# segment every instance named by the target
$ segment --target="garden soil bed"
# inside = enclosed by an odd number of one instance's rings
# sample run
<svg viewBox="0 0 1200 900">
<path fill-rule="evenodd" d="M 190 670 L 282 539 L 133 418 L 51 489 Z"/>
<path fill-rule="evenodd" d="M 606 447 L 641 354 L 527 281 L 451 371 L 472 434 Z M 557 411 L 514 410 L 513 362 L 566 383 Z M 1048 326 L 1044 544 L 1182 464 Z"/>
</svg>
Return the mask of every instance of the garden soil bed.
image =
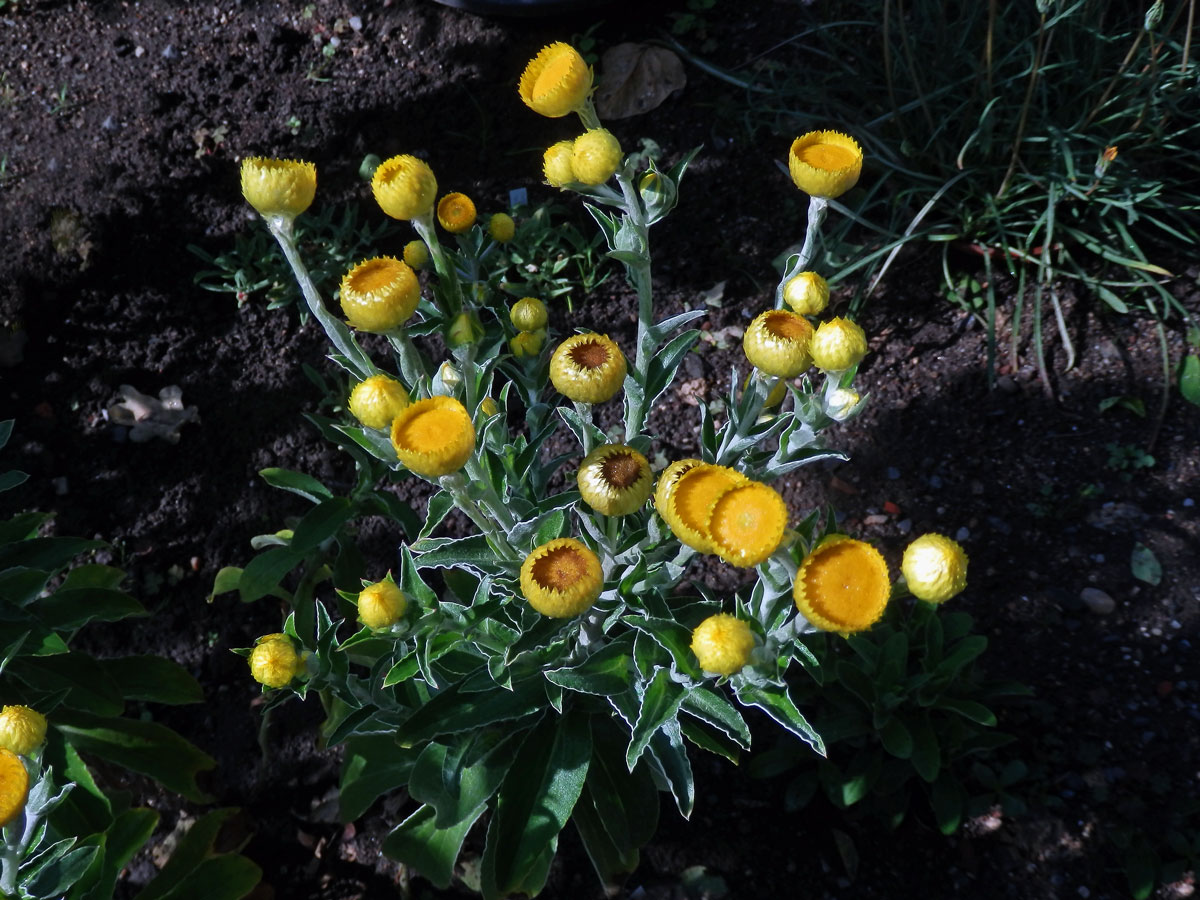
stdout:
<svg viewBox="0 0 1200 900">
<path fill-rule="evenodd" d="M 103 539 L 153 617 L 107 631 L 92 651 L 164 653 L 184 665 L 206 686 L 206 705 L 152 712 L 218 759 L 207 787 L 221 805 L 240 807 L 252 836 L 245 850 L 265 871 L 260 896 L 334 898 L 436 895 L 431 887 L 379 854 L 380 839 L 404 809 L 403 797 L 384 801 L 353 825 L 336 820 L 337 750 L 318 746 L 319 704 L 293 703 L 277 713 L 259 753 L 259 692 L 231 649 L 280 627 L 278 606 L 207 597 L 218 569 L 250 559 L 250 539 L 303 512 L 304 501 L 269 487 L 255 473 L 270 465 L 303 471 L 335 487 L 349 485 L 353 468 L 301 418 L 321 399 L 301 366 L 324 369 L 322 334 L 289 310 L 198 289 L 192 243 L 214 254 L 231 249 L 235 235 L 261 226 L 238 195 L 237 160 L 251 154 L 313 159 L 321 172 L 317 209 L 366 199 L 357 168 L 366 154 L 416 153 L 430 160 L 443 190 L 466 190 L 485 212 L 505 208 L 510 189 L 525 188 L 535 203 L 554 198 L 540 182 L 540 151 L 574 126 L 536 116 L 518 102 L 514 84 L 525 63 L 544 43 L 592 32 L 599 47 L 659 37 L 673 22 L 669 11 L 615 9 L 562 19 L 490 19 L 416 0 L 355 5 L 343 2 L 18 2 L 0 6 L 0 378 L 3 415 L 17 420 L 3 463 L 33 476 L 5 504 L 56 511 L 55 532 Z M 982 660 L 988 676 L 1025 681 L 1035 697 L 1001 708 L 1000 728 L 1018 737 L 1001 759 L 1023 761 L 1029 772 L 1013 789 L 1029 806 L 1019 817 L 998 808 L 945 838 L 916 810 L 896 832 L 816 803 L 799 813 L 782 808 L 779 785 L 710 759 L 697 759 L 697 809 L 689 823 L 665 806 L 661 829 L 628 884 L 628 896 L 685 897 L 684 872 L 699 865 L 722 881 L 687 888 L 691 896 L 908 898 L 953 897 L 1127 897 L 1119 835 L 1138 831 L 1165 853 L 1166 824 L 1185 813 L 1200 769 L 1200 557 L 1194 501 L 1200 497 L 1200 411 L 1174 396 L 1161 417 L 1162 357 L 1152 321 L 1105 314 L 1087 297 L 1069 303 L 1067 321 L 1080 356 L 1072 370 L 1053 345 L 1048 383 L 1038 377 L 1027 340 L 1015 367 L 1002 355 L 995 385 L 988 385 L 984 331 L 944 296 L 938 259 L 902 255 L 860 316 L 873 346 L 859 379 L 872 396 L 866 413 L 831 434 L 851 462 L 805 470 L 783 486 L 793 512 L 833 502 L 846 529 L 879 544 L 894 565 L 909 537 L 932 529 L 959 536 L 971 556 L 971 587 L 954 605 L 971 613 L 992 644 Z M 741 92 L 690 66 L 687 86 L 653 112 L 609 123 L 626 148 L 653 137 L 669 161 L 702 143 L 705 149 L 685 178 L 679 209 L 654 232 L 655 278 L 663 309 L 693 307 L 725 283 L 705 326 L 713 336 L 746 323 L 773 292 L 772 258 L 801 237 L 804 201 L 777 167 L 791 136 L 747 135 L 736 114 Z M 720 397 L 739 354 L 736 336 L 726 350 L 708 341 L 684 369 L 688 385 L 651 419 L 665 456 L 677 459 L 696 448 L 697 400 Z M 719 4 L 704 15 L 713 62 L 738 67 L 792 33 L 798 4 Z M 200 420 L 182 427 L 179 442 L 133 443 L 102 416 L 123 383 L 149 394 L 177 384 Z M 615 279 L 556 315 L 560 331 L 585 321 L 621 340 L 633 327 L 630 293 Z M 545 896 L 599 896 L 586 856 L 568 828 Z M 157 841 L 194 809 L 136 779 L 127 786 L 164 814 Z M 363 543 L 383 574 L 401 537 L 368 522 Z M 1200 315 L 1196 264 L 1183 261 L 1168 289 Z M 1151 549 L 1165 573 L 1157 586 L 1134 579 L 1129 560 L 1138 543 Z M 148 854 L 126 873 L 126 894 L 153 874 Z M 1154 466 L 1135 469 L 1128 447 L 1150 451 Z M 1184 353 L 1182 333 L 1167 328 L 1171 360 Z M 1083 602 L 1084 588 L 1102 589 L 1115 603 Z"/>
</svg>

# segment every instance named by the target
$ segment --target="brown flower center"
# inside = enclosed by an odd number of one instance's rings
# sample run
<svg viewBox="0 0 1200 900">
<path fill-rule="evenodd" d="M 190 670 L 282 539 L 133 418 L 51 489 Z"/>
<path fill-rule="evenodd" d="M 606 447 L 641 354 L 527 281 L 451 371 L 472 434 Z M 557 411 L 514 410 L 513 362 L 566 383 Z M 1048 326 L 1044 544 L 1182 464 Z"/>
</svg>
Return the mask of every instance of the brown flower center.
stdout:
<svg viewBox="0 0 1200 900">
<path fill-rule="evenodd" d="M 637 483 L 642 474 L 642 469 L 638 461 L 633 455 L 626 453 L 614 453 L 603 461 L 601 468 L 601 475 L 605 482 L 611 486 L 620 490 L 626 489 Z"/>
<path fill-rule="evenodd" d="M 767 331 L 774 336 L 788 341 L 803 341 L 808 335 L 805 321 L 798 316 L 782 310 L 778 310 L 768 314 L 764 321 L 764 325 Z"/>
<path fill-rule="evenodd" d="M 543 588 L 566 592 L 586 577 L 587 571 L 586 560 L 572 547 L 560 547 L 550 551 L 535 561 L 532 567 L 533 580 Z"/>
<path fill-rule="evenodd" d="M 569 355 L 572 362 L 583 369 L 600 369 L 607 363 L 610 357 L 609 350 L 598 342 L 591 341 L 581 343 L 570 350 Z"/>
</svg>

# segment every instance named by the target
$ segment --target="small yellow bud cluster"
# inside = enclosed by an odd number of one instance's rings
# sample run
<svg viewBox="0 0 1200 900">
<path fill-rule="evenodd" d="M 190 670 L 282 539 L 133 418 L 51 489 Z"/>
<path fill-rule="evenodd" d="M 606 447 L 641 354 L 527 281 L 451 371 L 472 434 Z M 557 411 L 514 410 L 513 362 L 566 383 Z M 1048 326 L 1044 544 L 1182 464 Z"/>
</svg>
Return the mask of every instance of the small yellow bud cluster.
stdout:
<svg viewBox="0 0 1200 900">
<path fill-rule="evenodd" d="M 248 660 L 252 677 L 261 684 L 272 689 L 285 687 L 295 678 L 305 671 L 305 665 L 291 638 L 281 632 L 260 637 L 251 652 Z"/>
<path fill-rule="evenodd" d="M 47 720 L 42 714 L 29 707 L 21 705 L 5 705 L 0 713 L 0 747 L 20 756 L 28 756 L 44 742 L 47 728 Z"/>
<path fill-rule="evenodd" d="M 408 606 L 407 598 L 392 579 L 390 574 L 382 581 L 366 586 L 357 596 L 358 618 L 363 625 L 373 630 L 389 629 L 403 618 Z"/>
<path fill-rule="evenodd" d="M 543 170 L 547 183 L 555 187 L 564 188 L 574 184 L 593 186 L 601 185 L 614 175 L 620 165 L 623 155 L 619 142 L 611 132 L 601 127 L 589 130 L 573 140 L 565 140 L 552 145 L 545 153 L 543 159 Z"/>
<path fill-rule="evenodd" d="M 509 341 L 510 351 L 518 358 L 535 358 L 540 352 L 545 339 L 548 320 L 548 312 L 544 303 L 535 297 L 524 297 L 516 302 L 510 309 L 510 320 L 519 333 Z"/>
</svg>

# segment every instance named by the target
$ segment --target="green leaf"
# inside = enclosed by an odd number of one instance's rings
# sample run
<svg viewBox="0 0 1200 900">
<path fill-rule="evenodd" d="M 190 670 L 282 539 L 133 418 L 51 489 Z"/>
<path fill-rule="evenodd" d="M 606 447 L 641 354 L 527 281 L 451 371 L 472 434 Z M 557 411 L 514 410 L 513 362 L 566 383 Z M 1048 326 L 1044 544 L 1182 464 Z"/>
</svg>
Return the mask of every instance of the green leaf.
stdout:
<svg viewBox="0 0 1200 900">
<path fill-rule="evenodd" d="M 48 900 L 62 897 L 66 890 L 74 884 L 91 864 L 95 856 L 99 851 L 99 846 L 79 846 L 54 860 L 48 860 L 33 877 L 22 884 L 22 895 L 33 900 Z"/>
<path fill-rule="evenodd" d="M 1200 356 L 1193 353 L 1184 358 L 1180 373 L 1179 386 L 1181 395 L 1189 402 L 1200 407 Z"/>
<path fill-rule="evenodd" d="M 995 726 L 997 722 L 995 715 L 984 705 L 975 701 L 964 699 L 941 698 L 934 703 L 935 707 L 953 712 L 966 718 L 986 726 Z"/>
<path fill-rule="evenodd" d="M 39 692 L 50 693 L 65 692 L 62 702 L 67 707 L 106 716 L 119 716 L 125 708 L 118 687 L 96 660 L 84 653 L 71 652 L 50 656 L 17 658 L 10 663 L 6 671 Z"/>
<path fill-rule="evenodd" d="M 128 810 L 119 815 L 103 834 L 102 851 L 87 877 L 81 880 L 68 896 L 69 900 L 108 900 L 113 897 L 117 880 L 121 872 L 133 857 L 148 841 L 159 820 L 159 814 L 151 809 L 137 808 Z"/>
<path fill-rule="evenodd" d="M 233 854 L 221 854 L 205 859 L 190 873 L 188 877 L 167 893 L 159 895 L 164 900 L 240 900 L 250 894 L 262 879 L 262 869 L 245 856 Z M 161 875 L 147 887 L 152 889 L 158 882 Z M 134 900 L 144 900 L 140 893 Z"/>
<path fill-rule="evenodd" d="M 640 707 L 626 753 L 626 764 L 628 769 L 632 770 L 645 750 L 654 734 L 666 723 L 674 721 L 685 695 L 685 690 L 682 685 L 672 680 L 670 669 L 659 668 L 640 698 Z"/>
<path fill-rule="evenodd" d="M 473 567 L 485 573 L 500 574 L 506 572 L 509 566 L 499 559 L 484 535 L 473 535 L 469 537 L 456 539 L 427 539 L 413 543 L 410 548 L 419 568 L 453 568 L 459 566 Z"/>
<path fill-rule="evenodd" d="M 105 588 L 83 588 L 69 589 L 63 588 L 48 597 L 43 598 L 34 605 L 33 611 L 48 627 L 58 630 L 75 630 L 93 621 L 115 622 L 133 616 L 143 616 L 148 614 L 142 604 L 124 592 Z"/>
<path fill-rule="evenodd" d="M 880 740 L 885 750 L 893 756 L 902 759 L 909 759 L 913 752 L 913 739 L 909 730 L 898 716 L 891 716 L 879 731 Z"/>
<path fill-rule="evenodd" d="M 1157 585 L 1161 582 L 1163 573 L 1162 567 L 1152 550 L 1141 542 L 1136 543 L 1132 552 L 1130 565 L 1133 576 L 1139 580 L 1152 585 Z"/>
<path fill-rule="evenodd" d="M 100 564 L 83 564 L 69 570 L 58 590 L 73 590 L 79 588 L 95 588 L 109 590 L 117 590 L 125 577 L 125 573 L 118 568 Z"/>
<path fill-rule="evenodd" d="M 811 726 L 792 700 L 785 688 L 762 688 L 744 683 L 735 685 L 735 693 L 739 702 L 746 706 L 752 706 L 761 709 L 782 726 L 805 741 L 816 752 L 823 757 L 827 754 L 821 737 Z"/>
<path fill-rule="evenodd" d="M 217 595 L 239 590 L 240 582 L 243 572 L 242 567 L 227 566 L 220 569 L 215 576 L 212 589 L 206 600 L 211 604 Z"/>
<path fill-rule="evenodd" d="M 660 809 L 658 791 L 648 765 L 641 761 L 631 772 L 625 765 L 625 740 L 622 732 L 607 719 L 597 718 L 592 721 L 593 752 L 586 783 L 594 806 L 605 829 L 617 847 L 639 848 L 649 842 L 656 832 Z"/>
<path fill-rule="evenodd" d="M 512 754 L 507 744 L 494 749 L 473 765 L 464 765 L 472 742 L 468 740 L 452 747 L 437 743 L 428 744 L 417 759 L 411 774 L 408 787 L 410 795 L 416 800 L 433 808 L 437 813 L 435 825 L 439 828 L 449 828 L 467 820 L 474 821 L 482 812 L 487 802 L 499 787 L 512 760 Z"/>
<path fill-rule="evenodd" d="M 469 817 L 451 827 L 439 828 L 436 824 L 436 813 L 432 806 L 424 805 L 389 833 L 382 842 L 382 850 L 389 857 L 395 859 L 416 870 L 439 888 L 445 889 L 450 886 L 455 863 L 467 834 L 486 807 L 480 807 Z"/>
<path fill-rule="evenodd" d="M 660 776 L 672 794 L 680 813 L 685 819 L 690 817 L 694 805 L 695 793 L 693 773 L 678 721 L 672 720 L 665 723 L 652 737 L 646 749 L 645 758 L 654 763 Z"/>
<path fill-rule="evenodd" d="M 14 567 L 0 573 L 0 601 L 14 610 L 26 607 L 39 597 L 49 581 L 50 573 L 43 570 Z M 24 627 L 32 625 L 33 621 L 30 616 L 23 617 Z"/>
<path fill-rule="evenodd" d="M 147 701 L 175 705 L 204 702 L 203 687 L 186 670 L 171 660 L 159 656 L 143 655 L 102 660 L 101 665 L 125 699 Z"/>
<path fill-rule="evenodd" d="M 260 476 L 271 486 L 285 490 L 298 495 L 314 503 L 318 504 L 323 501 L 333 499 L 333 493 L 316 479 L 308 475 L 290 470 L 270 467 L 259 471 Z"/>
<path fill-rule="evenodd" d="M 0 524 L 0 546 L 29 539 L 35 536 L 40 526 L 53 518 L 53 513 L 25 512 L 16 515 Z M 29 565 L 22 561 L 21 565 Z M 4 567 L 0 567 L 1 572 Z"/>
<path fill-rule="evenodd" d="M 449 492 L 442 490 L 434 494 L 428 501 L 426 517 L 424 524 L 417 536 L 418 540 L 429 537 L 455 506 L 453 497 Z"/>
<path fill-rule="evenodd" d="M 947 770 L 941 774 L 931 787 L 930 802 L 940 831 L 945 835 L 953 834 L 961 825 L 967 799 L 965 791 L 959 781 Z"/>
<path fill-rule="evenodd" d="M 949 680 L 958 674 L 961 669 L 984 652 L 987 646 L 987 638 L 981 635 L 968 635 L 961 640 L 935 669 L 935 674 L 938 678 Z"/>
<path fill-rule="evenodd" d="M 675 337 L 664 347 L 657 351 L 650 360 L 646 382 L 646 408 L 653 408 L 657 399 L 675 379 L 679 366 L 686 355 L 695 345 L 701 334 L 700 330 L 692 329 Z"/>
<path fill-rule="evenodd" d="M 249 603 L 269 594 L 276 594 L 282 590 L 280 583 L 286 575 L 303 561 L 304 555 L 291 547 L 274 547 L 254 557 L 242 572 L 238 582 L 238 588 L 241 602 Z"/>
<path fill-rule="evenodd" d="M 113 823 L 112 804 L 106 794 L 98 787 L 85 763 L 71 745 L 65 742 L 61 733 L 52 726 L 47 733 L 47 740 L 43 754 L 43 765 L 52 766 L 63 782 L 72 781 L 76 786 L 51 814 L 51 821 L 59 834 L 86 834 L 105 831 Z"/>
<path fill-rule="evenodd" d="M 703 677 L 694 654 L 691 650 L 691 632 L 687 627 L 672 619 L 648 616 L 627 615 L 622 620 L 650 638 L 670 653 L 676 668 L 698 680 Z"/>
<path fill-rule="evenodd" d="M 344 523 L 354 516 L 353 504 L 346 498 L 336 497 L 328 500 L 324 500 L 306 514 L 295 528 L 290 547 L 294 552 L 305 553 L 316 548 L 325 541 L 335 535 Z"/>
<path fill-rule="evenodd" d="M 512 691 L 497 687 L 489 691 L 467 692 L 462 690 L 461 681 L 438 693 L 422 706 L 400 727 L 397 737 L 402 744 L 410 746 L 441 735 L 467 731 L 498 722 L 519 719 L 544 709 L 547 702 L 540 678 L 531 678 L 514 683 Z"/>
<path fill-rule="evenodd" d="M 617 895 L 621 877 L 633 873 L 640 861 L 639 847 L 623 836 L 614 840 L 611 831 L 604 828 L 604 818 L 597 808 L 593 792 L 586 783 L 570 819 L 575 826 L 585 850 L 605 888 L 606 895 Z"/>
<path fill-rule="evenodd" d="M 912 733 L 913 743 L 911 762 L 919 775 L 928 783 L 934 783 L 939 776 L 941 768 L 941 753 L 936 733 L 929 723 L 927 715 L 923 714 L 919 719 L 909 721 L 909 729 Z"/>
<path fill-rule="evenodd" d="M 576 666 L 545 671 L 546 680 L 569 690 L 603 696 L 607 696 L 627 690 L 632 686 L 633 662 L 628 639 L 624 638 L 606 645 L 586 658 L 583 662 Z"/>
<path fill-rule="evenodd" d="M 190 880 L 194 880 L 205 861 L 220 857 L 214 855 L 223 829 L 226 823 L 240 811 L 236 808 L 219 808 L 209 812 L 195 821 L 179 841 L 169 859 L 155 878 L 136 896 L 135 900 L 161 900 L 168 897 L 176 900 L 176 891 Z M 228 897 L 239 897 L 245 894 L 231 894 L 221 892 L 213 896 Z M 217 885 L 207 885 L 213 889 Z"/>
<path fill-rule="evenodd" d="M 4 492 L 14 488 L 22 484 L 27 481 L 29 477 L 26 473 L 14 470 L 10 470 L 0 473 L 0 492 Z"/>
<path fill-rule="evenodd" d="M 364 814 L 377 798 L 407 784 L 417 754 L 400 748 L 392 734 L 373 735 L 354 735 L 345 742 L 345 751 L 340 780 L 340 818 L 345 822 L 354 821 Z"/>
<path fill-rule="evenodd" d="M 105 546 L 104 542 L 70 537 L 47 537 L 24 540 L 9 546 L 0 546 L 0 572 L 15 565 L 27 568 L 54 571 L 64 567 L 79 555 Z"/>
</svg>

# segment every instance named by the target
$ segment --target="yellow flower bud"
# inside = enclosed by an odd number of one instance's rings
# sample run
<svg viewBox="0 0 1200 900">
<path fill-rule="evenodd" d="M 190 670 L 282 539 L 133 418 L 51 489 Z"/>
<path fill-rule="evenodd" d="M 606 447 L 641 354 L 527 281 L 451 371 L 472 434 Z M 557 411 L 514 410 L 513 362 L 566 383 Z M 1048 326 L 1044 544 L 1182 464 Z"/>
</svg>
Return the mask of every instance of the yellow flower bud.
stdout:
<svg viewBox="0 0 1200 900">
<path fill-rule="evenodd" d="M 486 397 L 479 403 L 479 412 L 485 417 L 490 417 L 499 413 L 500 408 L 497 402 L 492 397 Z"/>
<path fill-rule="evenodd" d="M 919 537 L 909 544 L 904 553 L 901 568 L 909 590 L 914 596 L 931 603 L 940 604 L 960 593 L 965 588 L 968 558 L 960 544 L 942 534 L 930 533 Z"/>
<path fill-rule="evenodd" d="M 243 160 L 241 164 L 241 187 L 244 198 L 264 217 L 280 216 L 290 219 L 304 212 L 311 204 L 314 198 L 316 186 L 316 169 L 314 164 L 309 162 L 252 157 Z"/>
<path fill-rule="evenodd" d="M 796 186 L 812 196 L 830 199 L 838 197 L 858 182 L 864 154 L 857 142 L 847 135 L 834 131 L 814 131 L 795 139 L 789 151 L 789 171 Z"/>
<path fill-rule="evenodd" d="M 829 299 L 829 289 L 827 281 L 817 273 L 812 271 L 806 271 L 800 273 L 785 283 L 783 290 L 783 300 L 797 313 L 803 315 L 818 315 L 827 307 Z"/>
<path fill-rule="evenodd" d="M 605 129 L 591 129 L 576 138 L 573 145 L 571 163 L 575 178 L 580 183 L 593 186 L 602 184 L 612 177 L 619 167 L 622 159 L 622 151 L 619 143 L 615 136 Z"/>
<path fill-rule="evenodd" d="M 566 140 L 555 143 L 545 151 L 543 161 L 543 171 L 548 184 L 555 187 L 562 188 L 567 185 L 578 181 L 574 171 L 572 162 L 574 141 Z"/>
<path fill-rule="evenodd" d="M 516 358 L 528 358 L 535 357 L 540 353 L 546 334 L 544 330 L 520 332 L 509 341 L 510 350 Z"/>
<path fill-rule="evenodd" d="M 403 262 L 390 257 L 379 257 L 361 262 L 345 275 L 341 283 L 340 304 L 349 324 L 359 331 L 381 333 L 397 328 L 409 319 L 415 311 L 420 299 L 420 283 L 412 269 Z"/>
<path fill-rule="evenodd" d="M 517 301 L 510 309 L 510 319 L 515 328 L 521 331 L 537 331 L 546 327 L 548 323 L 548 312 L 544 303 L 539 299 L 532 297 L 526 297 Z"/>
<path fill-rule="evenodd" d="M 639 510 L 649 497 L 653 486 L 653 481 L 649 463 L 641 453 L 623 444 L 606 444 L 598 447 L 584 458 L 577 473 L 577 482 L 583 501 L 598 512 L 608 516 L 623 516 Z"/>
<path fill-rule="evenodd" d="M 403 261 L 411 268 L 415 270 L 421 270 L 427 267 L 430 261 L 430 255 L 428 249 L 421 239 L 409 241 L 403 248 Z"/>
<path fill-rule="evenodd" d="M 858 325 L 846 319 L 838 317 L 820 324 L 812 338 L 809 349 L 813 365 L 825 372 L 838 372 L 848 369 L 861 361 L 868 351 L 868 347 L 864 332 Z"/>
<path fill-rule="evenodd" d="M 555 389 L 572 401 L 584 403 L 603 403 L 610 399 L 621 389 L 627 370 L 625 358 L 615 343 L 606 335 L 588 333 L 575 335 L 562 342 L 553 352 L 550 363 L 550 377 Z"/>
<path fill-rule="evenodd" d="M 27 756 L 44 742 L 47 725 L 46 718 L 40 713 L 29 707 L 21 705 L 5 705 L 0 713 L 0 747 L 22 756 Z"/>
<path fill-rule="evenodd" d="M 271 634 L 259 638 L 249 657 L 249 663 L 251 674 L 254 680 L 269 688 L 280 688 L 287 685 L 304 670 L 304 664 L 291 639 L 283 634 Z"/>
<path fill-rule="evenodd" d="M 29 775 L 22 760 L 14 753 L 7 749 L 0 749 L 0 827 L 6 826 L 20 816 L 26 806 L 29 790 Z"/>
<path fill-rule="evenodd" d="M 537 113 L 549 117 L 562 117 L 583 107 L 591 91 L 593 79 L 592 72 L 578 51 L 569 45 L 561 42 L 556 42 L 545 47 L 529 62 L 520 79 L 519 93 L 523 102 Z"/>
<path fill-rule="evenodd" d="M 447 335 L 447 342 L 450 347 L 458 347 L 477 342 L 484 334 L 482 325 L 474 314 L 463 312 L 457 316 L 451 326 Z"/>
<path fill-rule="evenodd" d="M 444 396 L 436 396 L 414 403 L 400 413 L 392 423 L 391 442 L 400 461 L 413 472 L 428 478 L 435 478 L 456 472 L 463 467 L 475 449 L 475 431 L 469 415 L 463 404 L 456 399 Z"/>
<path fill-rule="evenodd" d="M 510 216 L 504 213 L 496 213 L 491 215 L 488 222 L 488 232 L 490 237 L 498 243 L 507 243 L 515 236 L 515 222 Z"/>
<path fill-rule="evenodd" d="M 437 180 L 427 163 L 411 155 L 399 155 L 386 160 L 377 167 L 372 178 L 372 190 L 378 204 L 387 215 L 400 220 L 411 220 L 427 214 L 432 210 L 437 191 Z"/>
<path fill-rule="evenodd" d="M 691 648 L 703 670 L 717 675 L 730 676 L 737 673 L 750 661 L 755 645 L 755 638 L 748 624 L 732 615 L 721 613 L 706 618 L 692 633 Z"/>
<path fill-rule="evenodd" d="M 398 414 L 410 404 L 409 394 L 400 382 L 386 375 L 378 374 L 369 377 L 354 387 L 348 401 L 349 412 L 365 427 L 378 429 L 390 427 L 391 423 Z"/>
<path fill-rule="evenodd" d="M 359 593 L 357 600 L 359 622 L 371 629 L 388 629 L 403 617 L 407 608 L 407 599 L 401 590 L 393 581 L 386 579 L 369 586 Z"/>
<path fill-rule="evenodd" d="M 571 618 L 589 609 L 598 597 L 603 587 L 603 575 L 599 559 L 593 551 L 574 538 L 560 538 L 539 546 L 525 558 L 520 571 L 520 584 L 523 595 L 535 610 L 551 618 Z"/>
<path fill-rule="evenodd" d="M 445 230 L 454 234 L 460 234 L 469 230 L 474 224 L 476 220 L 476 209 L 472 200 L 464 194 L 455 192 L 445 195 L 439 202 L 437 206 L 437 217 L 440 224 Z"/>
<path fill-rule="evenodd" d="M 831 419 L 841 422 L 849 418 L 854 409 L 859 403 L 861 399 L 859 393 L 850 389 L 837 388 L 828 395 L 826 402 L 826 413 Z"/>
<path fill-rule="evenodd" d="M 802 316 L 787 310 L 767 310 L 758 315 L 747 328 L 743 337 L 743 349 L 748 360 L 763 373 L 782 378 L 793 378 L 811 367 L 810 346 L 814 328 Z"/>
</svg>

